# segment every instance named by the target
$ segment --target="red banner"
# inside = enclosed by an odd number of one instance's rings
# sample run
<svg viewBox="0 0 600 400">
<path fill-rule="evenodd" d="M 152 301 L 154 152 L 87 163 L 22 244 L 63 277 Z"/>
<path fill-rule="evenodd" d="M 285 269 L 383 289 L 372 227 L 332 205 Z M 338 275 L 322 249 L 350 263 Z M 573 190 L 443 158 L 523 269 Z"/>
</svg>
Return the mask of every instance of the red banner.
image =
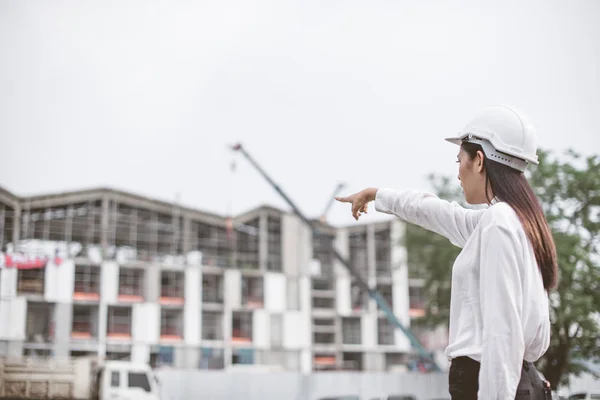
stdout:
<svg viewBox="0 0 600 400">
<path fill-rule="evenodd" d="M 34 256 L 17 253 L 18 254 L 4 254 L 0 253 L 0 268 L 7 267 L 5 268 L 28 269 L 37 269 L 46 267 L 48 262 L 53 261 L 55 265 L 61 265 L 62 259 L 58 257 L 51 258 L 46 256 Z"/>
</svg>

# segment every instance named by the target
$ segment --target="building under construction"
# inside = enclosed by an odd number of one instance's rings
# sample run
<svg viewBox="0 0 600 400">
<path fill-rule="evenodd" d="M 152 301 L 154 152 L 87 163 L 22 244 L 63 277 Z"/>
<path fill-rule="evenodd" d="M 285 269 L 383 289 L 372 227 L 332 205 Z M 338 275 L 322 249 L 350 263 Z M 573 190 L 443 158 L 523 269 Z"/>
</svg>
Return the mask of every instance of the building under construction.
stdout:
<svg viewBox="0 0 600 400">
<path fill-rule="evenodd" d="M 406 366 L 410 343 L 399 330 L 394 330 L 380 311 L 332 255 L 330 243 L 385 297 L 404 326 L 423 313 L 422 281 L 410 278 L 403 241 L 404 224 L 397 220 L 339 228 L 316 222 L 321 233 L 317 237 L 292 213 L 265 206 L 231 218 L 110 189 L 87 190 L 21 198 L 0 187 L 0 242 L 2 253 L 0 281 L 0 356 L 64 357 L 94 355 L 108 359 L 125 359 L 180 368 L 226 369 L 240 365 L 261 365 L 301 372 L 336 369 L 383 371 Z M 445 332 L 415 332 L 432 351 L 444 348 Z"/>
</svg>

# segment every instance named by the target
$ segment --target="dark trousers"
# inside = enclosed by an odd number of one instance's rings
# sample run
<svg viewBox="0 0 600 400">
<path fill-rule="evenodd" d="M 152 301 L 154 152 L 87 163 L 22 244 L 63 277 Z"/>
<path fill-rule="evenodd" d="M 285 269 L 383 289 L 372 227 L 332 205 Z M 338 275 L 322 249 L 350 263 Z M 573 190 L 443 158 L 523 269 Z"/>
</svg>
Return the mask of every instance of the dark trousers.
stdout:
<svg viewBox="0 0 600 400">
<path fill-rule="evenodd" d="M 478 386 L 478 380 L 480 368 L 480 363 L 468 357 L 459 357 L 452 360 L 449 375 L 449 390 L 452 400 L 477 400 Z M 543 400 L 551 398 L 545 389 L 544 384 L 533 364 L 528 362 L 523 362 L 523 366 L 520 380 L 517 390 L 515 400 Z"/>
</svg>

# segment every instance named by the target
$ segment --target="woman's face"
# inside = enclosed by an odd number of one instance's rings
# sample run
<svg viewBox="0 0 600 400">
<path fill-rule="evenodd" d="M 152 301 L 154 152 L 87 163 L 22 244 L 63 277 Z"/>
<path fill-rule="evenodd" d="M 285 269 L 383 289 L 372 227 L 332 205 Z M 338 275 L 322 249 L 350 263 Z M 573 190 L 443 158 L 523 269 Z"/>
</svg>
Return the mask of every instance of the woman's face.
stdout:
<svg viewBox="0 0 600 400">
<path fill-rule="evenodd" d="M 487 200 L 485 190 L 485 183 L 484 156 L 482 152 L 478 150 L 473 160 L 466 151 L 461 146 L 461 148 L 457 156 L 457 163 L 459 164 L 458 177 L 459 180 L 464 193 L 465 199 L 469 204 L 480 204 L 487 203 Z"/>
</svg>

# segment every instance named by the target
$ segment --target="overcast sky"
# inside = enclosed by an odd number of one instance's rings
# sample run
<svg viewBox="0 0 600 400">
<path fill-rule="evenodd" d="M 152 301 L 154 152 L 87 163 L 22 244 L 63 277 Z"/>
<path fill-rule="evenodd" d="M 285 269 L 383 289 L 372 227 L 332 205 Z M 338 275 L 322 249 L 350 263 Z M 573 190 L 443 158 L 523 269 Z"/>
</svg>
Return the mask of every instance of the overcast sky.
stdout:
<svg viewBox="0 0 600 400">
<path fill-rule="evenodd" d="M 528 114 L 537 127 L 541 147 L 560 152 L 570 147 L 585 154 L 600 153 L 600 1 L 467 1 L 341 0 L 95 1 L 46 1 L 2 0 L 0 6 L 0 184 L 19 195 L 108 186 L 173 202 L 179 192 L 182 204 L 226 215 L 233 195 L 234 214 L 264 203 L 287 208 L 273 189 L 238 155 L 235 176 L 229 171 L 233 156 L 226 146 L 239 140 L 307 214 L 319 215 L 338 181 L 347 183 L 347 193 L 368 186 L 427 189 L 426 174 L 433 172 L 456 176 L 456 147 L 442 140 L 460 130 L 477 111 L 489 104 L 513 104 Z M 347 207 L 336 203 L 329 214 L 330 221 L 339 225 L 353 222 Z"/>
</svg>

